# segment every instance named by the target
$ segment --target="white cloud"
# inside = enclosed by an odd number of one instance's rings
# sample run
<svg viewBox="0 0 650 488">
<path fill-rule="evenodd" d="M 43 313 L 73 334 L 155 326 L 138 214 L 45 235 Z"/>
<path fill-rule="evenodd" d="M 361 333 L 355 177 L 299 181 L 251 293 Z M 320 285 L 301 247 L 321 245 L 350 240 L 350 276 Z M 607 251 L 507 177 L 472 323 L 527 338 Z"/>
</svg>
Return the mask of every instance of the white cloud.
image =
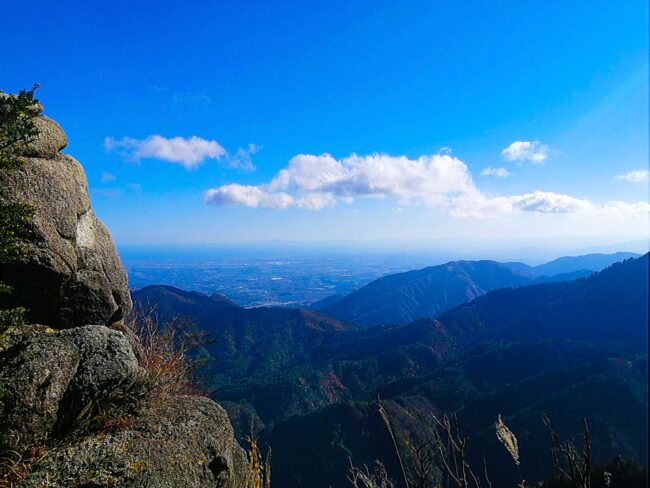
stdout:
<svg viewBox="0 0 650 488">
<path fill-rule="evenodd" d="M 597 214 L 604 217 L 631 218 L 636 216 L 650 214 L 650 203 L 641 201 L 634 203 L 628 203 L 620 201 L 611 201 L 597 209 Z"/>
<path fill-rule="evenodd" d="M 464 195 L 452 201 L 446 208 L 448 214 L 455 217 L 488 217 L 520 213 L 555 214 L 567 214 L 588 217 L 623 218 L 630 218 L 642 215 L 650 214 L 650 203 L 644 202 L 629 203 L 618 201 L 613 201 L 600 205 L 585 199 L 577 198 L 569 195 L 552 192 L 536 191 L 520 195 L 515 195 L 503 197 L 488 197 L 477 191 L 473 193 Z"/>
<path fill-rule="evenodd" d="M 101 183 L 110 183 L 115 181 L 116 177 L 111 173 L 107 171 L 103 171 L 101 174 Z"/>
<path fill-rule="evenodd" d="M 452 194 L 465 192 L 472 188 L 473 184 L 466 165 L 458 159 L 445 155 L 424 156 L 414 161 L 403 156 L 394 157 L 380 154 L 365 156 L 352 155 L 338 161 L 329 154 L 315 155 L 300 154 L 291 159 L 287 168 L 283 169 L 269 183 L 253 187 L 242 187 L 238 185 L 228 185 L 209 191 L 206 195 L 206 201 L 216 205 L 237 203 L 252 207 L 285 208 L 292 205 L 315 210 L 332 206 L 338 201 L 351 204 L 356 198 L 380 198 L 394 196 L 401 202 L 420 202 L 430 204 L 440 203 Z M 264 203 L 267 195 L 282 194 L 281 207 Z M 245 199 L 242 194 L 243 188 L 247 188 Z"/>
<path fill-rule="evenodd" d="M 499 178 L 505 178 L 511 175 L 511 174 L 507 169 L 502 167 L 498 168 L 491 167 L 487 167 L 481 172 L 481 176 L 491 176 Z"/>
<path fill-rule="evenodd" d="M 629 203 L 621 202 L 609 202 L 601 205 L 569 195 L 552 192 L 536 191 L 519 195 L 491 196 L 480 191 L 476 186 L 464 161 L 448 155 L 425 155 L 416 159 L 378 154 L 359 156 L 355 154 L 343 159 L 336 159 L 328 154 L 314 155 L 302 154 L 296 156 L 268 183 L 252 185 L 231 184 L 208 190 L 204 195 L 204 202 L 218 206 L 237 205 L 258 208 L 285 209 L 291 207 L 318 210 L 333 206 L 338 202 L 351 203 L 360 198 L 394 198 L 400 207 L 411 204 L 421 204 L 437 208 L 453 217 L 488 217 L 518 213 L 567 214 L 595 217 L 631 217 L 650 213 L 650 204 L 646 202 Z"/>
<path fill-rule="evenodd" d="M 275 193 L 267 192 L 256 186 L 233 184 L 228 184 L 215 189 L 208 190 L 204 195 L 204 202 L 219 206 L 230 205 L 240 205 L 255 208 L 262 208 L 283 209 L 287 208 L 295 203 L 294 198 L 290 195 L 280 192 Z"/>
<path fill-rule="evenodd" d="M 644 169 L 633 171 L 624 174 L 620 174 L 615 177 L 618 181 L 619 180 L 635 183 L 640 183 L 647 182 L 649 178 L 649 171 Z"/>
<path fill-rule="evenodd" d="M 153 135 L 141 140 L 128 137 L 117 139 L 110 137 L 105 138 L 104 145 L 107 151 L 116 151 L 127 160 L 133 162 L 138 162 L 143 159 L 152 158 L 182 165 L 187 170 L 194 170 L 207 159 L 218 160 L 225 167 L 251 170 L 255 168 L 251 160 L 251 155 L 258 151 L 259 147 L 251 144 L 248 148 L 238 150 L 234 155 L 230 155 L 217 141 L 194 136 L 188 138 L 178 137 L 166 138 L 159 135 Z"/>
<path fill-rule="evenodd" d="M 569 195 L 552 192 L 535 191 L 535 192 L 519 195 L 512 196 L 508 198 L 514 210 L 526 212 L 549 213 L 563 213 L 586 214 L 593 213 L 595 208 L 594 204 L 587 200 L 573 197 Z"/>
<path fill-rule="evenodd" d="M 339 161 L 328 154 L 316 155 L 308 155 L 300 154 L 291 159 L 288 167 L 280 171 L 276 177 L 266 186 L 269 191 L 284 191 L 310 201 L 306 208 L 321 208 L 332 205 L 335 198 L 349 203 L 358 198 L 382 198 L 390 196 L 397 198 L 401 202 L 420 202 L 430 204 L 440 202 L 450 195 L 467 191 L 473 184 L 466 165 L 458 159 L 447 155 L 423 156 L 414 160 L 401 156 L 391 156 L 383 154 L 374 154 L 366 156 L 352 155 Z"/>
<path fill-rule="evenodd" d="M 149 158 L 157 159 L 180 164 L 188 170 L 196 168 L 206 159 L 220 159 L 226 155 L 226 151 L 217 141 L 204 139 L 196 136 L 188 138 L 178 137 L 168 138 L 158 135 L 152 135 L 142 140 L 126 137 L 117 140 L 108 136 L 105 140 L 105 147 L 108 151 L 117 150 L 127 159 L 134 162 Z"/>
<path fill-rule="evenodd" d="M 549 154 L 549 147 L 540 143 L 539 141 L 515 141 L 501 151 L 502 158 L 506 161 L 529 161 L 540 164 L 546 160 Z"/>
</svg>

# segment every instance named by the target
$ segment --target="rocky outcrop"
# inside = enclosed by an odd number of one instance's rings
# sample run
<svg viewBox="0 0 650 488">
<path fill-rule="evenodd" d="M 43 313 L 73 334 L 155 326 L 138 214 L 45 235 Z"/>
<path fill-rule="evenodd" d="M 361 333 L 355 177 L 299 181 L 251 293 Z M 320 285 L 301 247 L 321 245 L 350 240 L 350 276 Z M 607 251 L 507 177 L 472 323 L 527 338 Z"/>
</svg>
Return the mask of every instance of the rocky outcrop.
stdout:
<svg viewBox="0 0 650 488">
<path fill-rule="evenodd" d="M 75 423 L 109 407 L 126 407 L 127 403 L 134 402 L 133 393 L 146 390 L 146 372 L 140 366 L 128 342 L 121 332 L 97 325 L 92 325 L 61 331 L 42 326 L 32 325 L 8 331 L 3 335 L 0 347 L 0 381 L 2 385 L 2 417 L 0 421 L 0 449 L 22 452 L 51 438 L 64 436 L 75 428 Z"/>
<path fill-rule="evenodd" d="M 39 116 L 34 119 L 36 128 L 38 131 L 38 136 L 34 142 L 23 151 L 24 156 L 49 159 L 55 158 L 58 153 L 67 146 L 68 142 L 66 135 L 60 126 L 54 121 L 48 117 L 44 116 Z"/>
<path fill-rule="evenodd" d="M 63 328 L 89 324 L 109 324 L 121 320 L 132 307 L 126 275 L 108 231 L 94 214 L 90 205 L 85 174 L 80 164 L 74 158 L 58 152 L 68 144 L 65 133 L 53 120 L 40 115 L 35 121 L 40 133 L 32 145 L 23 151 L 24 163 L 19 168 L 0 172 L 0 204 L 21 203 L 31 205 L 35 210 L 33 221 L 33 234 L 28 241 L 27 258 L 24 262 L 0 265 L 0 280 L 13 287 L 15 293 L 0 296 L 1 305 L 6 307 L 23 306 L 28 309 L 28 320 L 37 323 L 45 323 L 54 328 Z"/>
<path fill-rule="evenodd" d="M 107 228 L 96 218 L 90 206 L 85 175 L 80 163 L 59 151 L 68 144 L 63 130 L 51 119 L 39 115 L 35 122 L 40 132 L 37 140 L 22 152 L 23 164 L 17 168 L 0 171 L 0 205 L 20 203 L 32 206 L 35 211 L 26 245 L 27 257 L 22 263 L 0 264 L 0 281 L 12 286 L 11 294 L 0 294 L 0 308 L 26 306 L 28 321 L 47 325 L 8 326 L 0 322 L 0 459 L 0 479 L 5 480 L 17 476 L 11 460 L 20 460 L 20 487 L 212 487 L 237 488 L 245 486 L 246 455 L 237 442 L 225 410 L 208 398 L 166 395 L 150 396 L 154 375 L 140 365 L 132 347 L 138 339 L 119 322 L 132 307 L 126 276 Z M 33 110 L 39 113 L 43 109 L 36 103 Z"/>
<path fill-rule="evenodd" d="M 0 344 L 0 381 L 2 385 L 0 427 L 0 451 L 24 453 L 38 445 L 50 445 L 47 455 L 31 467 L 31 474 L 23 486 L 44 486 L 47 478 L 50 487 L 92 486 L 187 487 L 219 486 L 236 488 L 243 485 L 246 455 L 234 438 L 232 427 L 224 410 L 210 399 L 199 397 L 171 398 L 154 407 L 138 408 L 138 399 L 147 389 L 147 374 L 139 365 L 128 342 L 122 333 L 104 326 L 94 325 L 59 331 L 43 326 L 25 326 L 5 333 Z"/>
<path fill-rule="evenodd" d="M 121 430 L 75 439 L 51 451 L 33 467 L 33 474 L 20 486 L 29 487 L 45 486 L 45 480 L 50 483 L 46 486 L 61 488 L 89 486 L 96 487 L 149 487 L 153 488 L 204 487 L 244 488 L 246 455 L 234 439 L 233 433 L 225 411 L 210 399 L 199 397 L 182 397 L 166 403 L 153 412 L 148 412 L 138 419 L 137 423 Z"/>
<path fill-rule="evenodd" d="M 2 339 L 0 358 L 0 413 L 0 452 L 10 451 L 21 452 L 46 440 L 53 432 L 58 417 L 59 405 L 70 382 L 76 373 L 80 357 L 79 352 L 70 341 L 62 340 L 45 327 L 26 327 L 21 334 L 6 334 Z"/>
</svg>

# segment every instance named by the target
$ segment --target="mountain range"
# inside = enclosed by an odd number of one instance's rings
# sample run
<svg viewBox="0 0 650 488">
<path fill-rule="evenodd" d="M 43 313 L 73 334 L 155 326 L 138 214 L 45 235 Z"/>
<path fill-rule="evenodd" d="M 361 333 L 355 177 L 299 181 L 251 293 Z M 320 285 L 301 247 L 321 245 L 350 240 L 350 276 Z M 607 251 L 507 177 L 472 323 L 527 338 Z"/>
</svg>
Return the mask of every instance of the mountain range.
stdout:
<svg viewBox="0 0 650 488">
<path fill-rule="evenodd" d="M 312 305 L 312 309 L 322 311 L 336 318 L 364 326 L 393 323 L 404 324 L 420 318 L 433 317 L 460 304 L 478 297 L 492 290 L 538 283 L 571 280 L 586 276 L 611 264 L 637 255 L 630 253 L 617 253 L 612 255 L 598 254 L 560 258 L 545 264 L 533 267 L 519 262 L 501 264 L 495 261 L 455 261 L 418 270 L 384 276 L 346 296 L 329 297 Z"/>
<path fill-rule="evenodd" d="M 530 266 L 524 263 L 518 262 L 505 263 L 506 266 L 519 271 L 536 277 L 545 276 L 552 276 L 584 270 L 595 271 L 599 271 L 613 264 L 630 258 L 639 257 L 639 254 L 628 252 L 618 252 L 610 254 L 596 253 L 575 256 L 565 256 L 537 266 Z"/>
<path fill-rule="evenodd" d="M 215 339 L 204 350 L 214 360 L 202 372 L 213 395 L 226 409 L 240 438 L 254 431 L 273 448 L 274 481 L 281 486 L 345 486 L 348 457 L 360 466 L 381 458 L 392 473 L 397 469 L 389 439 L 377 415 L 376 394 L 380 395 L 400 445 L 407 454 L 409 445 L 434 434 L 431 414 L 457 413 L 462 426 L 474 432 L 470 454 L 476 461 L 484 458 L 497 467 L 507 466 L 490 426 L 500 413 L 520 438 L 525 479 L 541 479 L 549 474 L 547 465 L 535 461 L 546 455 L 546 434 L 539 418 L 545 412 L 566 435 L 576 434 L 585 415 L 590 419 L 598 461 L 618 454 L 643 461 L 647 452 L 647 335 L 648 255 L 622 262 L 578 280 L 536 283 L 535 278 L 492 262 L 455 262 L 434 271 L 447 279 L 424 280 L 429 288 L 439 287 L 433 298 L 445 296 L 446 287 L 475 290 L 476 281 L 483 292 L 439 314 L 401 324 L 374 326 L 351 324 L 319 312 L 276 308 L 245 309 L 219 297 L 210 297 L 167 287 L 149 287 L 133 293 L 136 304 L 153 303 L 166 316 L 188 314 Z M 512 482 L 515 473 L 501 469 L 493 475 L 498 484 Z M 507 287 L 484 292 L 505 282 Z M 404 282 L 413 283 L 408 272 Z"/>
</svg>

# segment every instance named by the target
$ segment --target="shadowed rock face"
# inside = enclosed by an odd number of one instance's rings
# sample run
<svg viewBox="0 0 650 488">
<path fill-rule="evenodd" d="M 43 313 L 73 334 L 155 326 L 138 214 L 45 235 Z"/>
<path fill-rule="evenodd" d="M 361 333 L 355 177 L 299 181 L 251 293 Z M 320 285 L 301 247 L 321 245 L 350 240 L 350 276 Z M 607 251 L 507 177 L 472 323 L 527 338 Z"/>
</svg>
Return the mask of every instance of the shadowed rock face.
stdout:
<svg viewBox="0 0 650 488">
<path fill-rule="evenodd" d="M 28 309 L 28 319 L 33 322 L 46 324 L 54 328 L 67 328 L 91 323 L 108 324 L 121 320 L 130 310 L 131 304 L 126 275 L 108 230 L 94 214 L 90 206 L 86 178 L 82 167 L 75 159 L 59 152 L 67 143 L 67 137 L 58 124 L 46 117 L 40 116 L 35 120 L 40 133 L 30 148 L 24 151 L 24 164 L 18 169 L 0 172 L 0 204 L 21 203 L 34 206 L 33 233 L 28 242 L 28 258 L 24 263 L 0 264 L 0 280 L 13 287 L 14 294 L 0 296 L 1 305 L 7 307 L 22 306 Z"/>
</svg>

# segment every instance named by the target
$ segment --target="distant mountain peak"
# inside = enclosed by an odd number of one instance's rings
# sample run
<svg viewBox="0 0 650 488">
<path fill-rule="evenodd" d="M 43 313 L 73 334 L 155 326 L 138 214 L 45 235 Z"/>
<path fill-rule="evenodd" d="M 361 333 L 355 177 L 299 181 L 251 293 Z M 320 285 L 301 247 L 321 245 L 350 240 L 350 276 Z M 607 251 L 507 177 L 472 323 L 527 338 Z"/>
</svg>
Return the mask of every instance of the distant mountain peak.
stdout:
<svg viewBox="0 0 650 488">
<path fill-rule="evenodd" d="M 638 255 L 623 252 L 612 254 L 594 254 L 560 258 L 545 264 L 533 267 L 520 262 L 502 263 L 492 260 L 456 260 L 435 266 L 384 276 L 344 297 L 337 296 L 329 297 L 312 305 L 316 309 L 323 311 L 337 318 L 364 326 L 395 323 L 404 324 L 424 317 L 435 317 L 456 306 L 474 299 L 492 290 L 548 282 L 569 281 L 585 277 L 614 263 Z"/>
</svg>

